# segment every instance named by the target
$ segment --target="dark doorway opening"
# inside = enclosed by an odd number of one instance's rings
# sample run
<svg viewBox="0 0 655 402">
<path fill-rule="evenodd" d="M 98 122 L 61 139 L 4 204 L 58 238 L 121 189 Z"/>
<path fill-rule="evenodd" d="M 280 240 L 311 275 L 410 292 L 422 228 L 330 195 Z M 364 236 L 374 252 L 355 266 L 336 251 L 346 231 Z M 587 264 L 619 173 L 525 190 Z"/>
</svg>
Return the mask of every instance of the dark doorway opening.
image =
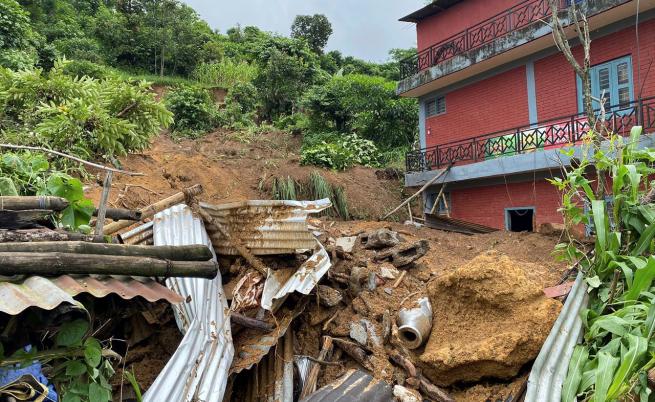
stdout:
<svg viewBox="0 0 655 402">
<path fill-rule="evenodd" d="M 524 209 L 510 209 L 506 210 L 507 230 L 514 232 L 521 232 L 526 231 L 530 232 L 534 231 L 533 223 L 534 221 L 534 208 L 526 208 Z"/>
</svg>

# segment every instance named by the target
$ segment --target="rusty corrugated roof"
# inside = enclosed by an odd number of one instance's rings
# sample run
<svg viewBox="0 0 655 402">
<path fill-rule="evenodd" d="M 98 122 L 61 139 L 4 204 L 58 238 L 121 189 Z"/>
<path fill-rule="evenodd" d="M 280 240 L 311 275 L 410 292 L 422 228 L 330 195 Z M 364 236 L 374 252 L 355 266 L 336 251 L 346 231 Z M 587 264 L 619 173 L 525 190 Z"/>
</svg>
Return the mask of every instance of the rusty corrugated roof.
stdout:
<svg viewBox="0 0 655 402">
<path fill-rule="evenodd" d="M 0 282 L 0 311 L 15 316 L 30 307 L 36 307 L 47 310 L 51 310 L 63 303 L 80 304 L 72 298 L 78 294 L 87 293 L 99 298 L 104 297 L 110 294 L 115 294 L 124 299 L 131 299 L 140 296 L 151 302 L 164 299 L 172 303 L 177 303 L 184 301 L 182 297 L 164 286 L 149 278 L 92 275 L 80 275 L 72 276 L 65 275 L 55 278 L 49 278 L 38 276 L 32 276 L 20 281 L 12 282 Z"/>
<path fill-rule="evenodd" d="M 232 237 L 238 239 L 256 255 L 291 254 L 299 250 L 309 250 L 314 248 L 315 240 L 307 226 L 307 215 L 313 213 L 317 213 L 332 206 L 329 198 L 315 201 L 265 200 L 254 200 L 215 205 L 203 203 L 200 204 L 216 221 L 226 227 Z M 238 255 L 237 250 L 232 247 L 218 233 L 214 232 L 208 227 L 214 247 L 219 254 L 226 255 Z"/>
</svg>

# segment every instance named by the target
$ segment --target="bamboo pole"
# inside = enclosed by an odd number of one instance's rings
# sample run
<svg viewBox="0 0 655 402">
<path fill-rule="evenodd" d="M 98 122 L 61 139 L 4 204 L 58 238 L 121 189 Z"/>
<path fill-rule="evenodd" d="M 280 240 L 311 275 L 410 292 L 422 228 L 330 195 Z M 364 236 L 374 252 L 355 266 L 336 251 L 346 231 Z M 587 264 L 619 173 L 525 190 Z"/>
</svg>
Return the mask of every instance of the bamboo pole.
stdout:
<svg viewBox="0 0 655 402">
<path fill-rule="evenodd" d="M 57 242 L 70 241 L 80 241 L 98 243 L 105 243 L 105 239 L 101 236 L 85 235 L 78 233 L 59 231 L 47 229 L 32 229 L 14 230 L 0 229 L 0 243 L 17 242 L 36 242 L 53 241 Z"/>
<path fill-rule="evenodd" d="M 16 211 L 4 210 L 0 210 L 0 228 L 7 229 L 15 229 L 36 227 L 40 226 L 36 223 L 39 222 L 46 221 L 49 216 L 53 214 L 53 210 L 43 210 L 38 209 L 34 210 L 22 210 Z"/>
<path fill-rule="evenodd" d="M 142 215 L 141 211 L 118 208 L 106 208 L 106 218 L 114 220 L 124 220 L 139 221 L 142 219 Z M 94 210 L 94 216 L 98 216 L 99 209 Z"/>
<path fill-rule="evenodd" d="M 48 196 L 0 196 L 0 210 L 12 210 L 16 211 L 21 210 L 46 210 L 61 211 L 67 207 L 70 203 L 65 199 L 60 197 Z"/>
<path fill-rule="evenodd" d="M 218 264 L 214 261 L 174 261 L 157 259 L 146 257 L 111 256 L 62 253 L 31 253 L 14 252 L 10 253 L 0 253 L 0 275 L 8 276 L 21 274 L 51 276 L 81 274 L 117 275 L 155 277 L 185 277 L 214 278 L 218 271 Z"/>
<path fill-rule="evenodd" d="M 433 205 L 430 211 L 430 215 L 433 215 L 435 211 L 438 207 L 439 201 L 443 194 L 444 200 L 444 205 L 445 203 L 445 197 L 444 192 L 446 185 L 446 183 L 444 183 L 441 187 L 440 191 L 437 196 Z"/>
<path fill-rule="evenodd" d="M 197 184 L 158 202 L 150 205 L 140 210 L 142 218 L 143 219 L 149 218 L 162 211 L 172 206 L 183 202 L 189 198 L 201 194 L 203 190 L 201 185 Z M 134 224 L 134 222 L 129 220 L 120 220 L 120 221 L 112 223 L 104 227 L 104 235 L 110 235 L 115 233 Z"/>
<path fill-rule="evenodd" d="M 49 242 L 26 242 L 0 243 L 0 253 L 14 252 L 27 253 L 63 253 L 72 254 L 95 255 L 156 258 L 174 261 L 207 261 L 213 258 L 211 251 L 207 246 L 201 245 L 167 246 L 152 246 L 117 244 L 102 244 L 79 241 L 59 242 L 61 241 L 51 241 Z"/>
<path fill-rule="evenodd" d="M 67 158 L 86 165 L 99 169 L 127 175 L 132 176 L 144 176 L 144 173 L 126 171 L 114 168 L 109 167 L 84 160 L 71 155 L 49 149 L 43 148 L 42 147 L 26 146 L 10 144 L 0 144 L 0 148 L 16 149 L 21 150 L 30 150 L 48 153 Z"/>
<path fill-rule="evenodd" d="M 451 169 L 452 165 L 451 164 L 434 177 L 428 181 L 425 185 L 414 194 L 408 198 L 402 203 L 391 211 L 379 219 L 383 220 L 390 216 L 399 210 L 404 206 L 410 202 L 416 197 L 424 192 L 428 187 L 434 183 Z"/>
</svg>

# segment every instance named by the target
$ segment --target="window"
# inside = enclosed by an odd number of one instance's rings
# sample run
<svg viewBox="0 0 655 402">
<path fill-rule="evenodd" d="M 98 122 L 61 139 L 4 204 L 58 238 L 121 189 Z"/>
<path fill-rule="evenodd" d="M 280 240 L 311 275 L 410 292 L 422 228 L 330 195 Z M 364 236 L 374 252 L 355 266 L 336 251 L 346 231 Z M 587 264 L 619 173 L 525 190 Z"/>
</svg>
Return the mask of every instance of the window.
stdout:
<svg viewBox="0 0 655 402">
<path fill-rule="evenodd" d="M 611 107 L 628 103 L 633 101 L 632 66 L 631 57 L 627 56 L 622 58 L 601 64 L 592 67 L 590 71 L 591 76 L 592 96 L 596 98 L 600 98 L 602 93 L 606 112 Z M 584 111 L 582 92 L 582 83 L 578 76 L 578 108 L 580 112 Z M 592 108 L 597 109 L 601 107 L 598 102 L 594 100 Z"/>
<path fill-rule="evenodd" d="M 446 112 L 446 102 L 444 96 L 440 96 L 429 100 L 426 103 L 426 114 L 428 117 L 443 114 Z"/>
</svg>

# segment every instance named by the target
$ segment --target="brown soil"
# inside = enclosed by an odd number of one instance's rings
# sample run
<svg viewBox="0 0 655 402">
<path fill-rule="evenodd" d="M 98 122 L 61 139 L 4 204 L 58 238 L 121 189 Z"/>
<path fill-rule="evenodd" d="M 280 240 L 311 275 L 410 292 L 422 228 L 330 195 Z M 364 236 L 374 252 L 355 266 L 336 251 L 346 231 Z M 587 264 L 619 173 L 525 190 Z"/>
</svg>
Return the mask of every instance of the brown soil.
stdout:
<svg viewBox="0 0 655 402">
<path fill-rule="evenodd" d="M 138 208 L 153 203 L 194 184 L 202 184 L 205 192 L 198 198 L 209 203 L 221 203 L 249 199 L 271 199 L 270 188 L 273 177 L 291 177 L 301 182 L 306 181 L 312 171 L 318 170 L 332 185 L 344 187 L 352 215 L 364 219 L 378 217 L 403 201 L 404 197 L 401 181 L 378 179 L 374 168 L 355 167 L 343 172 L 336 172 L 311 166 L 299 166 L 300 138 L 286 133 L 274 132 L 254 134 L 218 131 L 196 140 L 185 140 L 175 141 L 165 134 L 156 138 L 148 150 L 120 158 L 121 168 L 144 173 L 144 177 L 133 177 L 115 174 L 109 200 L 112 207 L 127 208 Z M 97 203 L 100 198 L 102 181 L 100 177 L 94 182 L 88 184 L 87 196 Z"/>
<path fill-rule="evenodd" d="M 453 272 L 440 277 L 430 284 L 429 291 L 434 313 L 432 332 L 421 359 L 428 369 L 424 372 L 431 380 L 440 385 L 450 385 L 460 381 L 474 382 L 486 377 L 508 379 L 516 375 L 522 366 L 535 358 L 561 308 L 561 302 L 546 298 L 540 285 L 527 279 L 526 271 L 536 272 L 540 269 L 538 265 L 527 263 L 517 263 L 506 256 L 494 251 L 480 255 Z"/>
<path fill-rule="evenodd" d="M 534 358 L 558 313 L 560 303 L 541 296 L 541 290 L 558 282 L 566 268 L 564 264 L 556 262 L 551 254 L 558 239 L 534 233 L 519 233 L 501 232 L 470 236 L 386 222 L 341 222 L 333 223 L 313 221 L 314 225 L 326 231 L 326 236 L 333 239 L 371 231 L 384 227 L 398 231 L 407 243 L 427 238 L 430 246 L 428 254 L 408 269 L 408 273 L 397 288 L 392 288 L 395 279 L 387 279 L 373 291 L 366 290 L 366 279 L 362 284 L 362 291 L 353 295 L 346 285 L 331 282 L 334 287 L 340 286 L 346 296 L 344 308 L 320 309 L 314 304 L 310 305 L 311 318 L 305 318 L 297 338 L 302 340 L 302 353 L 317 356 L 321 334 L 349 338 L 350 323 L 363 319 L 370 320 L 379 336 L 383 331 L 382 322 L 385 311 L 395 320 L 399 309 L 430 293 L 436 322 L 448 323 L 447 331 L 430 336 L 431 345 L 439 340 L 457 342 L 466 338 L 470 319 L 486 322 L 486 334 L 505 334 L 503 338 L 527 346 L 517 354 L 498 352 L 498 359 L 509 358 L 509 368 L 499 365 L 484 367 L 469 366 L 471 374 L 468 378 L 460 372 L 453 372 L 456 379 L 476 381 L 483 377 L 510 378 L 505 381 L 491 381 L 475 384 L 458 383 L 448 389 L 457 401 L 480 401 L 504 399 L 518 391 L 525 376 L 513 378 L 524 364 Z M 468 290 L 484 290 L 488 292 L 476 296 L 490 298 L 489 311 L 479 308 L 468 311 L 456 309 L 466 303 L 467 297 L 456 297 L 454 292 L 450 292 L 451 300 L 434 299 L 434 285 L 459 276 L 478 254 L 477 262 L 494 257 L 494 276 L 490 275 L 478 286 Z M 390 341 L 382 348 L 371 347 L 370 358 L 376 376 L 392 383 L 404 383 L 404 371 L 389 363 L 388 352 L 396 350 L 410 359 L 428 375 L 435 372 L 433 361 L 422 361 L 421 356 L 430 346 L 411 351 L 403 348 L 392 331 Z M 353 268 L 363 270 L 362 277 L 367 278 L 370 271 L 379 274 L 384 263 L 372 263 L 373 252 L 356 245 L 352 260 L 333 261 L 332 274 L 350 275 Z M 318 385 L 328 384 L 349 368 L 358 366 L 346 356 L 342 369 L 331 367 L 322 372 Z M 440 384 L 452 384 L 455 378 L 448 378 L 448 370 L 444 370 L 433 381 Z M 325 331 L 319 331 L 324 324 L 336 311 L 336 315 Z M 523 331 L 535 333 L 516 340 L 514 335 Z M 510 329 L 518 321 L 517 331 L 510 333 Z M 489 336 L 490 344 L 499 337 Z M 516 312 L 509 307 L 523 307 Z M 530 331 L 526 329 L 529 324 L 535 326 Z M 522 301 L 513 304 L 514 297 Z M 482 330 L 475 332 L 482 337 Z"/>
</svg>

